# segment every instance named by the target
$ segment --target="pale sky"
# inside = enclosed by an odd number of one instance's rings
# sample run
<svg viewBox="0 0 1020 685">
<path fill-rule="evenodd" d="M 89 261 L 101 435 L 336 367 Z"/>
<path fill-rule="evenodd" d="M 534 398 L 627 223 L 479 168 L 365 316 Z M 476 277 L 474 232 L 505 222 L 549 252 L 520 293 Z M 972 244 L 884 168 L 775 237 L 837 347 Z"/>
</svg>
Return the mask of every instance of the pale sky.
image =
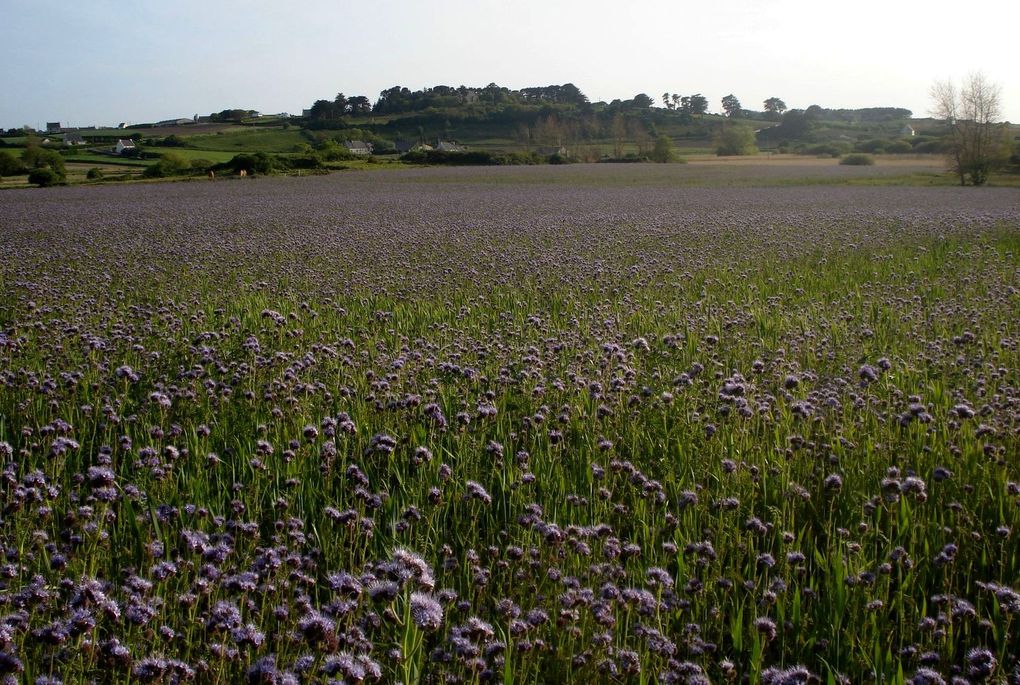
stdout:
<svg viewBox="0 0 1020 685">
<path fill-rule="evenodd" d="M 747 109 L 761 109 L 763 99 L 777 95 L 791 108 L 900 106 L 926 117 L 930 108 L 928 92 L 934 80 L 959 79 L 978 69 L 1002 89 L 1002 118 L 1020 123 L 1020 59 L 1016 51 L 1016 26 L 1020 25 L 1020 1 L 993 0 L 968 6 L 939 0 L 921 3 L 868 0 L 834 3 L 817 0 L 734 0 L 693 4 L 678 0 L 311 0 L 289 3 L 279 1 L 171 0 L 130 2 L 103 0 L 0 0 L 0 40 L 5 57 L 0 78 L 0 126 L 7 128 L 56 121 L 75 126 L 146 122 L 236 108 L 298 113 L 317 99 L 332 99 L 338 91 L 375 100 L 381 90 L 398 84 L 416 90 L 434 85 L 483 86 L 491 82 L 512 88 L 573 82 L 593 101 L 631 98 L 642 91 L 658 101 L 663 92 L 706 95 L 712 112 L 721 110 L 720 98 L 733 92 Z"/>
</svg>

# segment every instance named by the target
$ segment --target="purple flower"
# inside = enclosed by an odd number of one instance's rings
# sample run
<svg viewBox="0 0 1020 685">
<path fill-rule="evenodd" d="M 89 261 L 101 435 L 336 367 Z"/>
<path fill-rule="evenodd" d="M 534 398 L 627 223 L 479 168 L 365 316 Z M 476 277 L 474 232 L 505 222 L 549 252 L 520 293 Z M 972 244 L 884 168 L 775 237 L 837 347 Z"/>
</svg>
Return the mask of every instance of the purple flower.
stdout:
<svg viewBox="0 0 1020 685">
<path fill-rule="evenodd" d="M 492 498 L 480 484 L 474 481 L 467 481 L 466 488 L 465 499 L 476 499 L 486 504 L 491 504 Z"/>
<path fill-rule="evenodd" d="M 858 375 L 862 382 L 869 383 L 877 381 L 879 376 L 879 371 L 872 366 L 866 364 L 861 366 L 858 372 Z"/>
<path fill-rule="evenodd" d="M 24 666 L 21 660 L 15 656 L 6 652 L 0 652 L 0 675 L 5 675 L 22 673 L 24 670 Z"/>
<path fill-rule="evenodd" d="M 967 671 L 969 677 L 984 679 L 992 675 L 997 663 L 996 659 L 990 650 L 980 647 L 976 647 L 969 650 L 966 655 Z"/>
<path fill-rule="evenodd" d="M 821 683 L 820 679 L 805 667 L 801 665 L 797 665 L 786 669 L 781 669 L 774 667 L 769 668 L 762 672 L 761 677 L 762 685 L 805 685 L 809 683 Z"/>
<path fill-rule="evenodd" d="M 771 641 L 775 639 L 777 635 L 777 627 L 775 622 L 769 617 L 757 617 L 754 622 L 755 629 L 764 636 L 766 640 Z"/>
<path fill-rule="evenodd" d="M 413 621 L 418 628 L 431 631 L 440 629 L 443 621 L 443 606 L 431 596 L 420 592 L 413 592 L 410 597 L 410 612 Z"/>
<path fill-rule="evenodd" d="M 946 681 L 938 672 L 928 668 L 924 667 L 917 669 L 911 678 L 907 681 L 908 685 L 946 685 Z"/>
</svg>

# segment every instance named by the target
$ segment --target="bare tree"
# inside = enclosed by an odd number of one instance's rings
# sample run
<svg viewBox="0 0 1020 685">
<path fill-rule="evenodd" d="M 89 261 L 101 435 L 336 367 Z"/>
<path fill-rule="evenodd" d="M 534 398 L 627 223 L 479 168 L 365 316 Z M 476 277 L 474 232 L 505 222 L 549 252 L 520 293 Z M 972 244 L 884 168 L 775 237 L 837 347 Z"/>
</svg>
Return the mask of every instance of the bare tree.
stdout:
<svg viewBox="0 0 1020 685">
<path fill-rule="evenodd" d="M 626 123 L 623 117 L 620 113 L 616 113 L 613 117 L 611 124 L 611 131 L 613 142 L 613 156 L 620 159 L 623 155 L 623 150 L 627 132 L 627 128 Z"/>
<path fill-rule="evenodd" d="M 966 185 L 968 178 L 973 185 L 981 185 L 986 182 L 990 171 L 1005 162 L 1008 154 L 1003 125 L 996 123 L 1001 114 L 1001 89 L 999 85 L 989 82 L 980 72 L 970 74 L 958 89 L 950 80 L 936 82 L 930 90 L 933 106 L 932 114 L 935 118 L 944 120 L 948 129 L 947 140 L 947 155 L 953 170 L 959 177 L 961 185 Z"/>
<path fill-rule="evenodd" d="M 636 144 L 639 156 L 644 157 L 647 153 L 651 143 L 651 137 L 643 121 L 633 119 L 629 122 L 628 129 L 628 133 L 630 137 Z"/>
</svg>

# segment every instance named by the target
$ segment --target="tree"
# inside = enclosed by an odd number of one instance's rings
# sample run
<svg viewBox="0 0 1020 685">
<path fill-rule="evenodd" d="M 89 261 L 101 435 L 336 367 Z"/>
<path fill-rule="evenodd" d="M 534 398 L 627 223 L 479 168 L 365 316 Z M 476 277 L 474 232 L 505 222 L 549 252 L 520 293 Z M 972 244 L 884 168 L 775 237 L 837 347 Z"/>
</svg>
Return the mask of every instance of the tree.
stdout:
<svg viewBox="0 0 1020 685">
<path fill-rule="evenodd" d="M 989 172 L 1005 164 L 1009 156 L 1008 138 L 1005 127 L 996 121 L 1001 114 L 1001 87 L 984 79 L 984 75 L 978 72 L 970 75 L 958 89 L 951 81 L 936 82 L 931 89 L 934 117 L 945 121 L 948 128 L 946 139 L 947 153 L 952 169 L 959 177 L 961 185 L 966 185 L 968 178 L 973 185 L 983 185 L 987 180 Z"/>
<path fill-rule="evenodd" d="M 764 110 L 772 116 L 772 118 L 778 119 L 788 109 L 784 101 L 777 97 L 770 97 L 763 102 Z"/>
<path fill-rule="evenodd" d="M 174 176 L 186 175 L 192 171 L 189 160 L 184 157 L 176 153 L 170 152 L 164 152 L 156 163 L 145 168 L 142 175 L 147 178 L 162 178 Z"/>
<path fill-rule="evenodd" d="M 683 110 L 692 115 L 702 115 L 706 113 L 708 109 L 708 99 L 699 93 L 697 93 L 690 96 L 686 96 L 681 99 L 681 106 Z"/>
<path fill-rule="evenodd" d="M 66 170 L 64 160 L 60 154 L 54 150 L 48 150 L 34 144 L 30 144 L 22 153 L 22 160 L 27 168 L 32 169 L 48 168 L 54 172 L 62 182 L 66 174 Z"/>
<path fill-rule="evenodd" d="M 255 110 L 245 109 L 225 109 L 220 112 L 211 114 L 211 120 L 218 122 L 233 122 L 240 123 L 243 119 L 258 115 Z"/>
<path fill-rule="evenodd" d="M 666 108 L 670 110 L 674 108 L 673 104 L 670 99 L 670 95 L 667 91 L 662 94 L 662 100 Z"/>
<path fill-rule="evenodd" d="M 560 146 L 564 144 L 564 130 L 555 114 L 549 114 L 548 116 L 539 118 L 536 123 L 532 132 L 534 139 L 540 144 L 548 146 Z"/>
<path fill-rule="evenodd" d="M 571 83 L 565 83 L 560 88 L 560 98 L 563 102 L 581 107 L 589 104 L 589 99 L 577 86 Z"/>
<path fill-rule="evenodd" d="M 781 136 L 790 139 L 795 139 L 802 138 L 808 135 L 812 128 L 812 123 L 810 118 L 803 112 L 799 110 L 792 110 L 782 115 L 782 123 L 776 129 Z"/>
<path fill-rule="evenodd" d="M 63 182 L 64 178 L 48 167 L 41 167 L 33 170 L 28 174 L 28 182 L 34 184 L 40 187 L 48 187 Z"/>
<path fill-rule="evenodd" d="M 735 95 L 730 94 L 722 98 L 721 104 L 724 111 L 728 117 L 732 117 L 739 116 L 742 108 L 741 104 Z"/>
<path fill-rule="evenodd" d="M 333 106 L 333 104 L 327 100 L 321 99 L 315 101 L 309 111 L 309 117 L 314 120 L 322 120 L 330 118 Z"/>
<path fill-rule="evenodd" d="M 673 148 L 672 141 L 667 135 L 661 135 L 656 138 L 653 149 L 649 158 L 654 162 L 663 163 L 674 161 L 675 155 Z"/>
<path fill-rule="evenodd" d="M 635 108 L 644 109 L 651 107 L 654 103 L 653 99 L 646 94 L 642 93 L 634 96 L 632 101 Z"/>
<path fill-rule="evenodd" d="M 753 155 L 758 152 L 753 129 L 746 125 L 727 122 L 718 129 L 715 139 L 716 145 L 716 154 L 720 156 Z"/>
<path fill-rule="evenodd" d="M 646 155 L 651 138 L 649 133 L 643 121 L 636 118 L 629 119 L 628 132 L 629 136 L 635 143 L 637 147 L 639 157 L 643 157 Z"/>
<path fill-rule="evenodd" d="M 347 99 L 347 104 L 352 114 L 360 115 L 364 115 L 371 112 L 371 104 L 368 98 L 364 96 L 353 96 Z"/>
<path fill-rule="evenodd" d="M 626 124 L 622 114 L 616 113 L 613 117 L 611 123 L 611 130 L 613 142 L 613 149 L 614 157 L 619 158 L 623 157 L 623 149 L 626 138 Z"/>
<path fill-rule="evenodd" d="M 19 175 L 25 172 L 25 168 L 21 162 L 11 153 L 4 151 L 0 151 L 0 176 L 8 176 Z"/>
</svg>

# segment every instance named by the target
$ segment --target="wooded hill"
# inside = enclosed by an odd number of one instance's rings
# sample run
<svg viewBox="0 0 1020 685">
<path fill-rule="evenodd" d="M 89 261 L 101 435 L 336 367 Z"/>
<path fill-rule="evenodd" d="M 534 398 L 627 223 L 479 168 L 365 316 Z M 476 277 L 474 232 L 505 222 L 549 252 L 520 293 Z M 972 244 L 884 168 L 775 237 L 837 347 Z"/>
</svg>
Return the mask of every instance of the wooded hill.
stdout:
<svg viewBox="0 0 1020 685">
<path fill-rule="evenodd" d="M 858 109 L 830 109 L 815 105 L 803 110 L 788 110 L 780 98 L 770 98 L 762 111 L 742 108 L 732 94 L 722 100 L 728 114 L 711 114 L 709 100 L 699 93 L 687 95 L 663 93 L 660 104 L 645 93 L 629 99 L 594 103 L 572 83 L 514 90 L 492 83 L 482 88 L 439 86 L 414 91 L 397 85 L 381 92 L 373 105 L 368 97 L 337 94 L 332 100 L 318 99 L 306 113 L 305 125 L 310 131 L 355 129 L 382 150 L 402 139 L 426 143 L 452 139 L 484 149 L 522 150 L 563 146 L 578 158 L 646 154 L 658 137 L 667 135 L 679 149 L 694 152 L 711 152 L 719 127 L 740 124 L 754 128 L 759 148 L 792 150 L 827 144 L 837 151 L 850 151 L 856 145 L 876 140 L 890 142 L 904 138 L 916 138 L 896 146 L 897 151 L 910 151 L 917 145 L 933 141 L 917 133 L 939 133 L 937 122 L 928 122 L 912 135 L 902 135 L 912 115 L 908 109 L 893 107 L 874 107 Z M 883 145 L 870 143 L 870 152 L 878 151 Z"/>
</svg>

